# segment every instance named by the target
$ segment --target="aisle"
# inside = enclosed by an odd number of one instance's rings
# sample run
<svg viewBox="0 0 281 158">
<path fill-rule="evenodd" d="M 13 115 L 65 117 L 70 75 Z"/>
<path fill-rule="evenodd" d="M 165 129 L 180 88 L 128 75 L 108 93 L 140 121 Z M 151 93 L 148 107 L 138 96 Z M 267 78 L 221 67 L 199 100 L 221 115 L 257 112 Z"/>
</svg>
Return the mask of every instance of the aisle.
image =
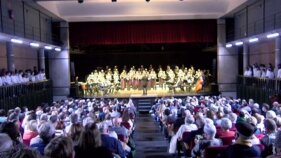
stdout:
<svg viewBox="0 0 281 158">
<path fill-rule="evenodd" d="M 170 157 L 167 152 L 168 144 L 167 140 L 165 140 L 164 136 L 161 134 L 160 129 L 156 123 L 150 115 L 151 114 L 140 114 L 137 118 L 135 133 L 134 137 L 136 145 L 137 152 L 136 153 L 136 158 L 170 158 Z"/>
</svg>

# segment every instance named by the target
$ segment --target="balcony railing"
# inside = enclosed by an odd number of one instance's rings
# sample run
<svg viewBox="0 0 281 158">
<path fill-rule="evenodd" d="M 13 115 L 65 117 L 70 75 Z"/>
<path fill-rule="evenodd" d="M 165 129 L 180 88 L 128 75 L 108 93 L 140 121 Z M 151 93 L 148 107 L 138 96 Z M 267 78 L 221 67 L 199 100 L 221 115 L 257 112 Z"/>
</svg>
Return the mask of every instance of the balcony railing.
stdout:
<svg viewBox="0 0 281 158">
<path fill-rule="evenodd" d="M 0 108 L 7 110 L 18 106 L 21 107 L 25 106 L 29 108 L 34 108 L 42 103 L 51 103 L 52 101 L 52 82 L 48 80 L 47 81 L 37 82 L 32 83 L 20 84 L 8 86 L 1 86 L 0 89 Z"/>
<path fill-rule="evenodd" d="M 272 102 L 270 100 L 271 96 L 277 95 L 281 93 L 281 81 L 280 79 L 276 79 L 260 78 L 252 77 L 238 76 L 237 85 L 237 97 L 242 98 L 249 99 L 251 98 L 255 100 L 256 102 L 261 103 L 268 103 Z"/>
</svg>

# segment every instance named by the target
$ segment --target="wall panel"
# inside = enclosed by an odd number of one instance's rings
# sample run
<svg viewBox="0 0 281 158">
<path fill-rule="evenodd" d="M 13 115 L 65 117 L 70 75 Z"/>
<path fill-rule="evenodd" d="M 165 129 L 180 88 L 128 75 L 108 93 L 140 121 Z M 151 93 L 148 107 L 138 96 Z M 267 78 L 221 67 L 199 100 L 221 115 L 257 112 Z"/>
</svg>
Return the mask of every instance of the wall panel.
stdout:
<svg viewBox="0 0 281 158">
<path fill-rule="evenodd" d="M 263 1 L 260 1 L 256 3 L 255 4 L 248 7 L 248 16 L 247 14 L 248 24 L 247 28 L 248 32 L 248 36 L 253 36 L 251 35 L 259 34 L 263 32 L 263 25 L 264 21 L 263 20 L 264 13 L 264 8 Z"/>
<path fill-rule="evenodd" d="M 24 13 L 25 23 L 25 37 L 31 39 L 38 40 L 39 42 L 40 38 L 40 32 L 39 15 L 39 11 L 34 9 L 27 5 L 24 5 L 24 9 L 25 15 Z"/>
<path fill-rule="evenodd" d="M 6 44 L 1 42 L 0 45 L 0 69 L 5 68 L 6 69 L 7 68 L 7 64 L 6 51 Z"/>
<path fill-rule="evenodd" d="M 247 16 L 246 12 L 247 13 L 246 9 L 243 10 L 239 12 L 235 15 L 235 39 L 238 39 L 243 38 L 247 36 Z"/>
<path fill-rule="evenodd" d="M 18 45 L 14 45 L 13 49 L 14 53 L 15 57 L 14 55 L 15 68 L 19 70 L 19 69 L 23 70 L 28 69 L 33 69 L 34 66 L 38 67 L 37 56 L 37 49 L 31 48 L 27 46 Z"/>
<path fill-rule="evenodd" d="M 274 40 L 270 40 L 268 41 L 264 41 L 254 44 L 250 45 L 249 48 L 250 56 L 249 60 L 249 64 L 251 64 L 251 65 L 255 63 L 263 64 L 268 65 L 270 63 L 275 64 L 275 42 Z"/>
</svg>

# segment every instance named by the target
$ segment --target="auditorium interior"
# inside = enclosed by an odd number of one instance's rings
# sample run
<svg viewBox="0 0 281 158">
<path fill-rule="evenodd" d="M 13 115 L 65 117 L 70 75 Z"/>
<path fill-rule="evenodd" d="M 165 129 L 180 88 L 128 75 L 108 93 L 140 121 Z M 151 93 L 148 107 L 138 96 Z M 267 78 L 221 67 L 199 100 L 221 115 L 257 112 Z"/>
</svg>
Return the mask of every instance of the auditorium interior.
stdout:
<svg viewBox="0 0 281 158">
<path fill-rule="evenodd" d="M 225 140 L 221 138 L 223 145 L 211 146 L 216 138 L 207 138 L 208 131 L 215 130 L 215 134 L 220 133 L 224 123 L 231 119 L 232 114 L 238 117 L 229 131 L 242 135 L 245 130 L 240 131 L 239 121 L 243 120 L 252 125 L 262 123 L 262 128 L 267 128 L 260 119 L 260 115 L 265 121 L 273 121 L 278 128 L 273 140 L 269 139 L 274 149 L 269 149 L 263 138 L 268 137 L 268 129 L 257 128 L 254 135 L 260 143 L 256 143 L 261 153 L 253 157 L 263 157 L 281 153 L 281 144 L 272 143 L 279 138 L 278 131 L 281 127 L 281 0 L 276 0 L 0 0 L 0 140 L 10 141 L 3 134 L 8 123 L 17 118 L 19 123 L 19 138 L 24 139 L 20 143 L 39 153 L 35 158 L 43 156 L 56 158 L 52 150 L 64 150 L 52 148 L 50 144 L 71 138 L 76 155 L 71 151 L 72 157 L 83 158 L 93 154 L 100 155 L 95 157 L 107 157 L 103 152 L 107 150 L 112 152 L 111 157 L 132 158 L 144 158 L 197 157 L 205 158 L 232 157 L 224 152 L 241 140 L 235 137 L 225 144 Z M 89 124 L 96 126 L 100 132 L 103 150 L 97 145 L 91 149 L 79 148 L 85 141 L 81 142 L 83 132 L 88 128 Z M 51 122 L 55 126 L 56 137 L 51 140 L 40 150 L 35 147 L 32 140 L 40 136 L 41 128 Z M 194 120 L 199 130 L 201 118 L 204 118 L 204 136 L 190 139 L 193 129 L 183 131 L 182 127 L 187 121 Z M 122 154 L 119 150 L 107 147 L 104 135 L 110 135 L 105 130 L 113 131 L 115 123 L 119 125 L 116 131 L 116 141 L 122 145 Z M 36 131 L 40 133 L 26 144 L 25 137 L 26 128 L 33 125 L 27 123 L 33 114 L 37 123 Z M 12 149 L 18 149 L 18 146 L 9 148 L 0 145 L 0 157 L 20 157 L 17 152 L 4 152 Z M 77 124 L 82 125 L 79 137 L 72 137 L 70 128 Z M 202 138 L 212 142 L 202 150 L 199 142 Z M 120 134 L 119 126 L 127 129 L 125 135 Z M 76 122 L 72 122 L 73 115 L 77 115 Z M 130 121 L 124 122 L 127 114 Z M 57 123 L 64 124 L 58 128 Z M 57 134 L 57 129 L 63 133 Z"/>
</svg>

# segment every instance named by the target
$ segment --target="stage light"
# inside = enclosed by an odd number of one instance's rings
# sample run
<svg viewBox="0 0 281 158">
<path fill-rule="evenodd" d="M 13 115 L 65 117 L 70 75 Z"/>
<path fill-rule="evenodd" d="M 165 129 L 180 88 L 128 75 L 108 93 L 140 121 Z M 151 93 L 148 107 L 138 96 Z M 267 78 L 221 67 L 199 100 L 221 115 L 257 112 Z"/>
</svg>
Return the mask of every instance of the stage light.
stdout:
<svg viewBox="0 0 281 158">
<path fill-rule="evenodd" d="M 11 39 L 11 42 L 19 44 L 22 44 L 24 42 L 22 40 L 16 39 Z"/>
<path fill-rule="evenodd" d="M 52 50 L 53 48 L 50 46 L 45 46 L 44 48 L 48 50 Z"/>
<path fill-rule="evenodd" d="M 269 34 L 268 33 L 267 38 L 274 38 L 279 36 L 279 33 L 271 33 L 273 34 Z"/>
<path fill-rule="evenodd" d="M 55 48 L 55 51 L 60 52 L 61 50 L 61 48 Z"/>
<path fill-rule="evenodd" d="M 78 0 L 79 5 L 80 4 L 84 2 L 84 0 Z"/>
<path fill-rule="evenodd" d="M 35 47 L 39 47 L 40 46 L 39 43 L 30 43 L 30 46 Z"/>
<path fill-rule="evenodd" d="M 231 44 L 226 44 L 226 48 L 230 48 L 234 45 Z"/>
<path fill-rule="evenodd" d="M 250 39 L 249 40 L 250 43 L 258 42 L 260 40 L 257 38 L 252 38 Z"/>
<path fill-rule="evenodd" d="M 243 45 L 243 42 L 241 41 L 235 43 L 236 46 L 239 46 Z"/>
</svg>

